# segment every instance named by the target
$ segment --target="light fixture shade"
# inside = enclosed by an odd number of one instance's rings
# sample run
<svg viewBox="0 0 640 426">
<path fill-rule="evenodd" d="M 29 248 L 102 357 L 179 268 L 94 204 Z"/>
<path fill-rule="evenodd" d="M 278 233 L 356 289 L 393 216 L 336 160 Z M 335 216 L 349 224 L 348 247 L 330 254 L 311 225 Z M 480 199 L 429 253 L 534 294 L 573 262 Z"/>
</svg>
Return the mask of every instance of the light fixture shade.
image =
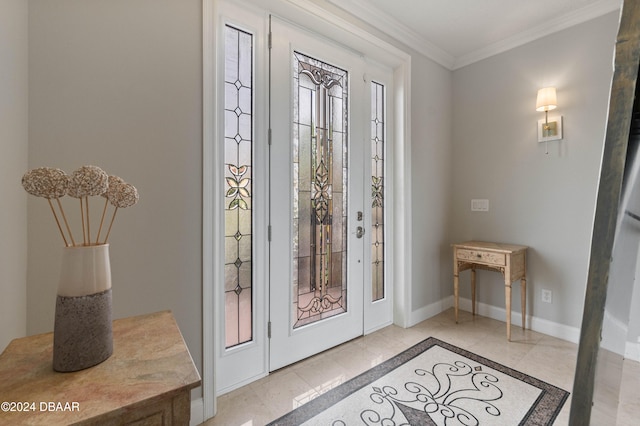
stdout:
<svg viewBox="0 0 640 426">
<path fill-rule="evenodd" d="M 557 107 L 556 88 L 554 87 L 541 88 L 543 89 L 538 90 L 537 96 L 536 107 L 536 111 L 549 111 L 554 109 Z"/>
</svg>

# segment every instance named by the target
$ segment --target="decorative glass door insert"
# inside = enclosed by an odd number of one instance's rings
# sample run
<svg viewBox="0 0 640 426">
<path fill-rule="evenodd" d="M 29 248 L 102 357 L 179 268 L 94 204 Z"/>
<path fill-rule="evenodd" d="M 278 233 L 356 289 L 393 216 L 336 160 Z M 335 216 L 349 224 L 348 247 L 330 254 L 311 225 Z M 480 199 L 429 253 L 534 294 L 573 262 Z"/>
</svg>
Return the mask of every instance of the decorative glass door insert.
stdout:
<svg viewBox="0 0 640 426">
<path fill-rule="evenodd" d="M 293 52 L 293 249 L 293 322 L 294 329 L 347 311 L 347 281 L 347 147 L 348 75 L 347 71 L 297 52 Z"/>
</svg>

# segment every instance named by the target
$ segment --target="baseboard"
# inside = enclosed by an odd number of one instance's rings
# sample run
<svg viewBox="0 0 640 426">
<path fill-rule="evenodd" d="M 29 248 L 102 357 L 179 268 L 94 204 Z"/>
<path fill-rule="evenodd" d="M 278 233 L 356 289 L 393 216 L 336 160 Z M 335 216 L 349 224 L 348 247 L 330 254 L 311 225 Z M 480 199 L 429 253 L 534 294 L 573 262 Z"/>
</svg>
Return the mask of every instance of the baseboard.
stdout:
<svg viewBox="0 0 640 426">
<path fill-rule="evenodd" d="M 191 401 L 191 413 L 190 426 L 194 426 L 199 425 L 204 422 L 204 402 L 202 397 L 200 397 Z"/>
<path fill-rule="evenodd" d="M 627 343 L 626 340 L 628 332 L 628 325 L 614 316 L 610 314 L 608 310 L 605 310 L 601 332 L 601 340 L 600 347 L 624 357 L 625 355 Z"/>
<path fill-rule="evenodd" d="M 528 327 L 532 330 L 541 333 L 577 344 L 579 342 L 580 328 L 565 325 L 544 319 L 531 316 L 527 316 Z M 434 316 L 453 306 L 453 296 L 449 296 L 435 303 L 431 304 L 412 312 L 410 319 L 411 326 Z M 506 309 L 482 303 L 477 303 L 476 308 L 476 313 L 480 315 L 500 321 L 505 322 Z M 468 312 L 472 311 L 471 299 L 459 298 L 460 309 Z M 512 311 L 512 325 L 522 327 L 521 313 Z"/>
<path fill-rule="evenodd" d="M 425 320 L 437 315 L 442 312 L 454 306 L 453 301 L 453 296 L 449 296 L 435 303 L 428 305 L 417 310 L 411 312 L 409 320 L 409 327 L 413 326 Z"/>
<path fill-rule="evenodd" d="M 626 343 L 625 351 L 624 355 L 625 359 L 634 360 L 632 361 L 640 362 L 640 341 L 636 343 L 630 342 Z"/>
<path fill-rule="evenodd" d="M 528 321 L 530 322 L 530 329 L 534 331 L 539 332 L 554 337 L 577 344 L 579 344 L 580 336 L 580 328 L 576 327 L 573 327 L 536 317 L 528 317 Z M 519 326 L 522 320 L 518 320 L 518 324 Z"/>
</svg>

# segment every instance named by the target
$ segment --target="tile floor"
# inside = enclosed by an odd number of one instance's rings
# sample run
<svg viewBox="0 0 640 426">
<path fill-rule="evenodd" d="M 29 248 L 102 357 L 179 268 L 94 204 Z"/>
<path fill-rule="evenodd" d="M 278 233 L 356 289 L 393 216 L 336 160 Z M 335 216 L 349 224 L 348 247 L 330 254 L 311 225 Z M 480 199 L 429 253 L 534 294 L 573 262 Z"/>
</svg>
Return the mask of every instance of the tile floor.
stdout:
<svg viewBox="0 0 640 426">
<path fill-rule="evenodd" d="M 455 325 L 453 308 L 406 330 L 392 325 L 366 336 L 358 338 L 327 351 L 275 372 L 264 378 L 218 398 L 218 414 L 202 425 L 207 426 L 257 426 L 264 425 L 321 394 L 391 357 L 426 338 L 432 336 L 548 382 L 569 391 L 572 390 L 578 345 L 529 330 L 523 331 L 517 327 L 512 327 L 512 342 L 507 342 L 505 323 L 464 312 L 460 312 L 460 323 Z M 640 417 L 640 363 L 625 360 L 624 372 L 617 424 L 623 426 L 637 425 Z M 567 425 L 571 401 L 569 397 L 556 421 L 555 425 Z"/>
</svg>

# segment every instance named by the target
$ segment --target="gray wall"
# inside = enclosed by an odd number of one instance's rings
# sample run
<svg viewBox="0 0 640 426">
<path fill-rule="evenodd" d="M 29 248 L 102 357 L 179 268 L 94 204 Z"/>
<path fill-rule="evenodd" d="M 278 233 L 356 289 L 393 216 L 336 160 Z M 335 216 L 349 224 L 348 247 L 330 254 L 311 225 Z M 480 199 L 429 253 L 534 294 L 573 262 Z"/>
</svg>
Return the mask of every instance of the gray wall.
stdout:
<svg viewBox="0 0 640 426">
<path fill-rule="evenodd" d="M 50 166 L 61 168 L 69 173 L 85 164 L 97 165 L 135 185 L 141 194 L 137 206 L 119 211 L 110 238 L 114 316 L 118 318 L 169 309 L 173 311 L 197 366 L 201 367 L 202 337 L 201 303 L 202 55 L 202 22 L 201 0 L 112 0 L 96 1 L 74 0 L 31 0 L 29 14 L 29 167 Z M 28 213 L 29 238 L 28 303 L 28 334 L 52 331 L 62 241 L 45 202 L 30 197 Z M 77 200 L 67 199 L 65 205 L 70 215 L 78 212 Z M 95 213 L 103 206 L 100 200 L 91 204 Z"/>
<path fill-rule="evenodd" d="M 452 160 L 452 103 L 451 99 L 452 83 L 451 72 L 419 56 L 414 56 L 412 75 L 412 131 L 411 160 L 412 256 L 412 303 L 411 308 L 414 313 L 413 321 L 422 320 L 425 313 L 418 313 L 426 306 L 439 301 L 452 293 L 452 281 L 445 281 L 444 285 L 440 285 L 442 274 L 450 271 L 450 263 L 442 264 L 443 246 L 448 248 L 449 238 L 447 225 L 450 217 L 451 164 L 457 160 Z M 430 309 L 426 314 L 433 314 Z"/>
<path fill-rule="evenodd" d="M 20 178 L 27 168 L 28 126 L 28 82 L 27 78 L 28 56 L 28 4 L 23 0 L 0 0 L 0 194 L 0 295 L 0 353 L 12 339 L 26 335 L 27 311 L 26 285 L 27 267 L 27 196 L 20 184 Z"/>
<path fill-rule="evenodd" d="M 453 132 L 452 241 L 487 240 L 528 245 L 528 312 L 537 318 L 572 327 L 580 327 L 581 323 L 592 227 L 612 72 L 613 48 L 617 31 L 618 13 L 612 13 L 455 71 L 453 77 Z M 564 117 L 564 140 L 548 144 L 549 153 L 545 155 L 545 144 L 537 143 L 536 122 L 545 116 L 535 111 L 537 89 L 556 85 L 559 106 L 556 112 Z M 493 306 L 504 307 L 504 288 L 498 275 L 483 271 L 479 272 L 479 301 Z M 470 212 L 471 198 L 486 198 L 490 200 L 490 212 Z M 553 304 L 541 303 L 541 288 L 553 291 Z M 469 297 L 468 274 L 464 274 L 462 296 Z M 514 300 L 519 297 L 519 290 L 514 290 Z M 519 302 L 513 310 L 519 311 Z"/>
</svg>

